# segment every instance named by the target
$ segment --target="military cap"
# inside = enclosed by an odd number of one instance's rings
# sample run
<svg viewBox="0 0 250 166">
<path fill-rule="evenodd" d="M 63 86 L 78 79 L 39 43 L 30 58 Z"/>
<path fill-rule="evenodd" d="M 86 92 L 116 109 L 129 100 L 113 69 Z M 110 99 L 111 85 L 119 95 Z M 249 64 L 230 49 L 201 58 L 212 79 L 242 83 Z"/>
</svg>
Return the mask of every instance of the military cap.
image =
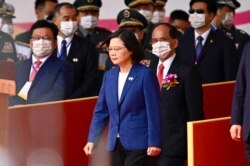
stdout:
<svg viewBox="0 0 250 166">
<path fill-rule="evenodd" d="M 239 8 L 241 6 L 239 2 L 236 0 L 217 0 L 217 4 L 220 5 L 225 5 L 230 7 L 234 9 Z"/>
<path fill-rule="evenodd" d="M 165 6 L 165 5 L 167 1 L 168 0 L 155 0 L 154 6 Z"/>
<path fill-rule="evenodd" d="M 100 0 L 74 0 L 76 1 L 72 4 L 77 8 L 78 11 L 93 10 L 99 11 L 99 9 L 102 5 L 102 1 Z"/>
<path fill-rule="evenodd" d="M 3 6 L 3 14 L 2 12 L 3 17 L 14 18 L 15 18 L 14 14 L 15 10 L 14 6 L 12 4 L 8 3 L 5 3 L 1 6 Z"/>
<path fill-rule="evenodd" d="M 125 4 L 129 7 L 131 7 L 129 8 L 133 7 L 137 5 L 144 4 L 154 4 L 155 0 L 125 0 Z"/>
<path fill-rule="evenodd" d="M 145 17 L 137 11 L 132 9 L 125 9 L 121 11 L 120 11 L 117 17 L 117 22 L 119 26 L 119 27 L 132 26 L 139 26 L 143 28 L 147 27 L 147 21 Z"/>
</svg>

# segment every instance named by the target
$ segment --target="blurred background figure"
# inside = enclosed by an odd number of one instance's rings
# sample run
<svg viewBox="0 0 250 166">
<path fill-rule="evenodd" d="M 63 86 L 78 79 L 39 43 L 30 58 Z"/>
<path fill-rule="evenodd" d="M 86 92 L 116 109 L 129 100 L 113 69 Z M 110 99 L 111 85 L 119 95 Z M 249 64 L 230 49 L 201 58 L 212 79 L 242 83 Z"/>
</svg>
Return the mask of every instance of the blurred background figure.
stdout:
<svg viewBox="0 0 250 166">
<path fill-rule="evenodd" d="M 185 30 L 189 28 L 190 27 L 190 23 L 188 19 L 189 19 L 189 14 L 186 12 L 182 10 L 175 10 L 171 12 L 170 16 L 169 23 L 173 26 L 180 32 L 183 34 Z"/>
<path fill-rule="evenodd" d="M 146 27 L 144 28 L 145 32 L 145 36 L 142 42 L 142 45 L 144 49 L 146 49 L 151 50 L 151 46 L 150 44 L 152 31 L 153 27 L 153 23 L 151 22 L 153 15 L 154 8 L 154 4 L 155 0 L 125 0 L 125 4 L 130 8 L 135 10 L 142 14 L 146 19 L 148 23 Z"/>
<path fill-rule="evenodd" d="M 234 21 L 234 17 L 236 13 L 235 10 L 239 8 L 241 6 L 239 2 L 236 0 L 217 0 L 217 3 L 218 7 L 216 15 L 212 22 L 212 25 L 214 29 L 223 31 L 230 39 L 232 39 L 236 47 L 237 51 L 237 66 L 239 65 L 241 57 L 245 44 L 250 40 L 250 36 L 244 31 L 236 28 L 233 22 Z"/>
<path fill-rule="evenodd" d="M 151 22 L 154 24 L 161 23 L 165 21 L 165 6 L 167 2 L 167 0 L 157 0 L 155 1 L 153 6 L 154 6 L 153 14 Z"/>
<path fill-rule="evenodd" d="M 2 25 L 1 30 L 6 33 L 12 36 L 14 32 L 13 18 L 17 18 L 14 15 L 15 9 L 13 5 L 8 3 L 5 3 L 6 6 L 4 11 L 3 12 L 2 21 Z"/>
<path fill-rule="evenodd" d="M 5 23 L 4 18 L 8 9 L 8 5 L 2 1 L 0 1 L 0 60 L 16 61 L 17 59 L 15 46 L 14 42 L 12 38 L 9 34 L 3 32 L 2 29 L 2 28 Z"/>
</svg>

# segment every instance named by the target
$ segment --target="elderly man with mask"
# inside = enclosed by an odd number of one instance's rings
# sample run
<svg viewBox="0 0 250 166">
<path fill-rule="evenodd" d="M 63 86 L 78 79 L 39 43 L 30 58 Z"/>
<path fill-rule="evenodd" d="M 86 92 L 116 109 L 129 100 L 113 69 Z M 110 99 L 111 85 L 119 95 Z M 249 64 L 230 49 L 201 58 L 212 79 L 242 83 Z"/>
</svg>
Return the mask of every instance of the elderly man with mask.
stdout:
<svg viewBox="0 0 250 166">
<path fill-rule="evenodd" d="M 32 50 L 32 56 L 30 59 L 18 62 L 16 65 L 16 96 L 10 98 L 10 105 L 15 105 L 37 103 L 52 101 L 67 99 L 72 89 L 73 75 L 73 71 L 72 66 L 68 63 L 60 59 L 55 56 L 56 42 L 56 38 L 58 31 L 55 25 L 44 20 L 41 20 L 32 25 L 31 30 L 32 35 L 30 41 L 30 46 Z"/>
<path fill-rule="evenodd" d="M 58 27 L 59 31 L 57 38 L 57 43 L 58 49 L 57 56 L 60 58 L 70 62 L 74 69 L 74 78 L 73 91 L 70 96 L 70 98 L 79 98 L 92 96 L 96 95 L 97 88 L 95 82 L 96 84 L 96 75 L 98 67 L 98 52 L 93 44 L 85 39 L 78 36 L 75 33 L 78 27 L 77 20 L 78 13 L 76 8 L 70 3 L 64 2 L 66 3 L 59 3 L 55 8 L 55 23 Z"/>
<path fill-rule="evenodd" d="M 218 7 L 216 15 L 212 22 L 212 24 L 213 28 L 217 30 L 222 31 L 231 39 L 232 39 L 236 47 L 237 51 L 237 63 L 239 64 L 244 47 L 246 43 L 250 40 L 250 36 L 244 31 L 236 28 L 234 24 L 233 25 L 233 21 L 235 14 L 235 10 L 239 8 L 240 7 L 240 3 L 236 0 L 218 0 L 217 3 Z"/>
</svg>

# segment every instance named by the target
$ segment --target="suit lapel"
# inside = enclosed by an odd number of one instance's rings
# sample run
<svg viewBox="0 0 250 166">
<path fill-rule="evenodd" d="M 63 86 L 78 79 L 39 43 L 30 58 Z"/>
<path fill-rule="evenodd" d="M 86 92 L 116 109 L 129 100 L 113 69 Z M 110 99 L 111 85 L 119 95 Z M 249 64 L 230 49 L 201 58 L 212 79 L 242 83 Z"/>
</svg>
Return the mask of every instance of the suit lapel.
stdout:
<svg viewBox="0 0 250 166">
<path fill-rule="evenodd" d="M 137 74 L 137 69 L 138 71 L 137 65 L 133 65 L 129 73 L 124 86 L 122 92 L 122 94 L 120 100 L 120 105 L 123 101 L 123 100 L 132 84 L 135 82 Z"/>
<path fill-rule="evenodd" d="M 38 71 L 32 83 L 31 87 L 33 87 L 35 85 L 42 75 L 44 75 L 45 72 L 50 71 L 52 70 L 50 68 L 54 65 L 52 64 L 55 59 L 55 56 L 54 58 L 52 54 L 44 63 L 40 69 Z"/>
<path fill-rule="evenodd" d="M 77 37 L 78 36 L 74 35 L 73 40 L 72 38 L 70 49 L 68 54 L 67 59 L 70 60 L 75 56 L 75 51 L 78 50 L 79 44 L 77 41 Z"/>
<path fill-rule="evenodd" d="M 114 66 L 114 71 L 115 72 L 111 73 L 111 77 L 110 81 L 111 80 L 110 84 L 110 88 L 112 95 L 114 98 L 114 102 L 117 107 L 118 105 L 118 82 L 119 68 L 117 65 L 115 68 Z"/>
<path fill-rule="evenodd" d="M 206 53 L 213 44 L 214 43 L 216 39 L 214 33 L 216 33 L 212 30 L 210 30 L 209 34 L 202 49 L 202 50 L 199 60 L 201 60 L 206 54 Z"/>
</svg>

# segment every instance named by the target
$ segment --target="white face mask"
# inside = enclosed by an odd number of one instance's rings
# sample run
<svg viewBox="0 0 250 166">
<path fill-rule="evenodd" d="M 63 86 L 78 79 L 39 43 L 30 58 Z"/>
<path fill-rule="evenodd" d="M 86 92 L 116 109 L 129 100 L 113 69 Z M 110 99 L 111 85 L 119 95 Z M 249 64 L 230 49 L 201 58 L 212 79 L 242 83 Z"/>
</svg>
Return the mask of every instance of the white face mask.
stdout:
<svg viewBox="0 0 250 166">
<path fill-rule="evenodd" d="M 96 27 L 98 21 L 98 17 L 90 15 L 86 16 L 81 17 L 80 24 L 83 29 L 92 29 Z"/>
<path fill-rule="evenodd" d="M 233 23 L 233 16 L 234 18 L 233 12 L 227 12 L 225 16 L 224 20 L 222 20 L 222 24 L 225 26 L 226 25 L 232 25 Z"/>
<path fill-rule="evenodd" d="M 151 22 L 154 24 L 160 23 L 164 22 L 165 14 L 165 12 L 159 11 L 154 11 L 153 14 Z"/>
<path fill-rule="evenodd" d="M 149 22 L 152 20 L 153 14 L 151 11 L 145 10 L 139 10 L 138 12 L 144 16 L 147 20 Z"/>
<path fill-rule="evenodd" d="M 192 27 L 196 29 L 197 28 L 199 28 L 205 25 L 205 14 L 192 13 L 194 14 L 190 14 L 189 19 L 190 22 Z"/>
<path fill-rule="evenodd" d="M 75 32 L 77 29 L 77 22 L 75 21 L 62 21 L 61 24 L 60 28 L 61 32 L 67 37 L 72 36 Z"/>
<path fill-rule="evenodd" d="M 170 45 L 170 43 L 168 42 L 162 41 L 158 41 L 158 42 L 152 45 L 152 53 L 159 57 L 160 58 L 165 59 L 169 54 L 171 50 Z"/>
<path fill-rule="evenodd" d="M 51 54 L 53 50 L 52 45 L 52 41 L 48 40 L 40 39 L 41 40 L 33 41 L 33 43 L 32 50 L 35 55 L 39 57 L 43 57 L 47 56 Z"/>
<path fill-rule="evenodd" d="M 14 32 L 14 28 L 13 24 L 3 24 L 1 30 L 6 33 L 10 35 L 12 35 Z"/>
</svg>

